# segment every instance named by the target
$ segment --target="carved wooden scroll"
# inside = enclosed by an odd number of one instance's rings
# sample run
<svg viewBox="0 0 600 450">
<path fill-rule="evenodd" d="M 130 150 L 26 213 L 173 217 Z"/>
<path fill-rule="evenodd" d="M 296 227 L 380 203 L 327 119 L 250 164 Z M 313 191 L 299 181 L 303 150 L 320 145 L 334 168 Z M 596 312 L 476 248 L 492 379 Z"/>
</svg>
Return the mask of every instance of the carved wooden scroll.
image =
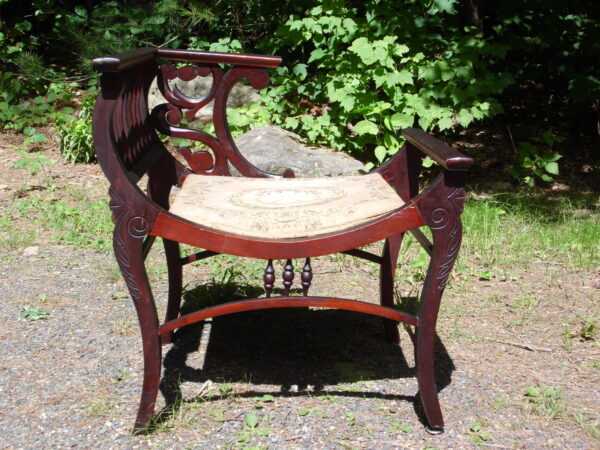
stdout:
<svg viewBox="0 0 600 450">
<path fill-rule="evenodd" d="M 273 176 L 260 170 L 248 162 L 239 151 L 229 131 L 226 114 L 228 96 L 234 84 L 246 78 L 255 89 L 263 89 L 269 84 L 269 77 L 266 69 L 259 68 L 235 66 L 226 72 L 216 64 L 203 63 L 197 66 L 188 65 L 178 68 L 170 64 L 166 64 L 160 67 L 157 82 L 160 91 L 168 102 L 155 106 L 150 114 L 157 130 L 166 135 L 200 142 L 204 147 L 200 150 L 193 151 L 188 147 L 178 149 L 195 173 L 217 175 L 230 175 L 229 162 L 244 176 L 263 177 Z M 185 81 L 190 81 L 200 76 L 204 77 L 212 76 L 212 84 L 208 93 L 200 98 L 191 98 L 182 93 L 180 89 L 168 82 L 178 79 Z M 197 129 L 189 128 L 182 124 L 182 120 L 192 121 L 198 111 L 211 102 L 214 101 L 212 121 L 214 125 L 216 136 Z"/>
</svg>

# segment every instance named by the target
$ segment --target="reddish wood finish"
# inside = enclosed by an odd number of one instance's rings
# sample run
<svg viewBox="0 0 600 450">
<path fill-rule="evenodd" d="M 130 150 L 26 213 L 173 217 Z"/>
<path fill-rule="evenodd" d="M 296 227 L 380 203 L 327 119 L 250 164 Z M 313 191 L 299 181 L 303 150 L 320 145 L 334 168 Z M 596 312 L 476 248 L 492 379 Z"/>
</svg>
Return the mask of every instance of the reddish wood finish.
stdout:
<svg viewBox="0 0 600 450">
<path fill-rule="evenodd" d="M 290 291 L 293 281 L 295 275 L 294 270 L 291 259 L 288 259 L 286 263 L 282 274 L 284 289 L 284 296 L 288 298 Z"/>
<path fill-rule="evenodd" d="M 410 143 L 429 156 L 440 165 L 448 170 L 455 171 L 463 171 L 469 169 L 473 163 L 473 159 L 464 155 L 453 148 L 441 142 L 430 135 L 419 129 L 412 128 L 408 128 L 401 131 L 403 135 Z"/>
<path fill-rule="evenodd" d="M 234 84 L 245 78 L 257 89 L 268 85 L 268 68 L 280 65 L 278 56 L 242 55 L 164 49 L 144 48 L 94 60 L 94 68 L 101 72 L 101 91 L 93 115 L 93 135 L 99 162 L 110 183 L 110 204 L 115 222 L 114 252 L 139 317 L 144 353 L 144 374 L 142 394 L 134 429 L 136 433 L 147 432 L 156 401 L 161 371 L 161 343 L 170 342 L 174 329 L 211 317 L 258 309 L 313 306 L 345 309 L 383 317 L 388 340 L 398 342 L 398 321 L 416 327 L 415 355 L 419 392 L 430 429 L 437 432 L 444 427 L 435 384 L 433 352 L 436 321 L 442 294 L 460 246 L 462 230 L 460 219 L 464 198 L 464 171 L 472 164 L 472 160 L 420 130 L 403 130 L 408 143 L 384 165 L 376 169 L 405 202 L 403 207 L 366 224 L 338 232 L 299 239 L 261 239 L 227 234 L 187 221 L 168 212 L 171 187 L 180 186 L 188 174 L 230 175 L 230 164 L 246 177 L 275 177 L 250 164 L 237 149 L 229 131 L 226 113 L 227 98 Z M 182 289 L 182 265 L 222 253 L 269 260 L 263 279 L 267 298 L 226 303 L 179 317 Z M 342 252 L 381 264 L 380 305 L 344 299 L 307 296 L 313 275 L 309 257 Z M 396 310 L 394 302 L 394 275 L 403 232 L 413 231 L 432 256 L 421 296 L 417 317 Z M 161 326 L 143 262 L 156 236 L 163 239 L 168 269 L 169 289 L 165 323 Z M 165 148 L 157 134 L 156 130 L 169 136 L 201 141 L 205 148 L 200 150 L 178 149 L 191 167 L 182 166 Z M 168 82 L 177 78 L 185 80 L 210 75 L 214 81 L 210 91 L 200 99 L 189 98 Z M 182 126 L 184 116 L 189 120 L 212 100 L 214 104 L 213 120 L 215 135 Z M 419 193 L 419 175 L 422 159 L 426 154 L 442 166 L 442 172 L 426 191 Z M 287 260 L 283 272 L 284 296 L 271 298 L 275 280 L 272 259 Z M 289 296 L 294 276 L 292 258 L 307 258 L 300 274 L 303 296 Z M 147 92 L 154 77 L 167 102 L 148 111 Z M 383 255 L 379 256 L 357 248 L 381 240 L 385 240 Z M 201 248 L 202 252 L 181 257 L 180 242 Z M 431 229 L 434 243 L 429 243 L 417 229 L 426 225 Z M 149 176 L 147 194 L 136 184 L 145 174 Z M 182 61 L 188 65 L 159 65 L 159 60 Z M 287 170 L 283 176 L 292 177 L 294 172 Z M 221 65 L 234 65 L 227 71 Z"/>
<path fill-rule="evenodd" d="M 403 233 L 388 237 L 385 241 L 380 272 L 380 301 L 381 305 L 391 308 L 395 306 L 394 295 L 394 284 L 397 261 L 403 237 Z M 392 343 L 398 344 L 400 340 L 398 326 L 398 322 L 388 319 L 384 319 L 384 324 L 388 340 Z"/>
<path fill-rule="evenodd" d="M 369 303 L 352 300 L 324 297 L 285 296 L 269 299 L 263 298 L 238 301 L 210 307 L 188 314 L 173 321 L 164 324 L 159 327 L 158 333 L 162 335 L 187 325 L 210 318 L 230 314 L 255 310 L 266 309 L 296 307 L 316 307 L 340 309 L 359 312 L 387 318 L 397 322 L 401 321 L 414 326 L 418 325 L 418 320 L 415 316 L 393 309 Z"/>
<path fill-rule="evenodd" d="M 308 255 L 312 257 L 336 253 L 362 246 L 385 239 L 389 235 L 426 225 L 414 204 L 409 205 L 386 217 L 378 219 L 360 228 L 349 229 L 342 232 L 308 238 L 294 239 L 255 239 L 244 236 L 223 234 L 211 229 L 202 227 L 164 211 L 159 214 L 151 234 L 164 237 L 197 247 L 210 249 L 219 253 L 264 259 L 289 259 L 302 258 Z"/>
<path fill-rule="evenodd" d="M 251 55 L 196 51 L 190 50 L 168 49 L 158 49 L 158 58 L 163 59 L 186 62 L 203 63 L 229 64 L 245 66 L 272 68 L 278 67 L 281 63 L 281 58 L 277 56 Z"/>
<path fill-rule="evenodd" d="M 264 287 L 267 298 L 270 298 L 274 287 L 275 277 L 275 273 L 272 259 L 269 259 L 265 271 L 263 279 L 264 283 Z"/>
<path fill-rule="evenodd" d="M 304 266 L 301 273 L 301 283 L 303 291 L 303 295 L 307 297 L 309 289 L 310 288 L 313 276 L 312 272 L 312 268 L 310 262 L 310 258 L 306 258 Z"/>
</svg>

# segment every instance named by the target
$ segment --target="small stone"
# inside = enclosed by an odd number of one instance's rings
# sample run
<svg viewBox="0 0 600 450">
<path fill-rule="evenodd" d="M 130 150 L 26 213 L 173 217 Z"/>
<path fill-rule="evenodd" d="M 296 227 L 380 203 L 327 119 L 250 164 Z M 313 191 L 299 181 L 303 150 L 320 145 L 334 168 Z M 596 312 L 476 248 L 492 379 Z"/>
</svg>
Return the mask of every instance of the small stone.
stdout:
<svg viewBox="0 0 600 450">
<path fill-rule="evenodd" d="M 23 256 L 34 256 L 39 254 L 39 247 L 37 246 L 30 246 L 32 247 L 28 247 L 23 250 Z"/>
<path fill-rule="evenodd" d="M 6 184 L 0 184 L 0 191 L 4 190 L 8 190 L 9 188 L 10 187 Z"/>
</svg>

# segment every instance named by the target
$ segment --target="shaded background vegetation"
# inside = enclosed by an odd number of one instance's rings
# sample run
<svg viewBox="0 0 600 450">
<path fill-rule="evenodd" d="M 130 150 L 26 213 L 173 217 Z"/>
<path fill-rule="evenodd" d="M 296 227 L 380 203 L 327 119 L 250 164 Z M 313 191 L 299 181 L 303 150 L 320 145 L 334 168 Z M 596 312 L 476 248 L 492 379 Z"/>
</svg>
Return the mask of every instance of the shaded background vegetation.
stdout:
<svg viewBox="0 0 600 450">
<path fill-rule="evenodd" d="M 89 135 L 89 115 L 95 89 L 95 77 L 90 68 L 90 58 L 140 46 L 159 46 L 282 55 L 285 64 L 273 74 L 274 85 L 263 92 L 264 106 L 246 111 L 250 118 L 279 125 L 302 135 L 306 140 L 351 153 L 368 164 L 381 162 L 397 151 L 402 142 L 397 130 L 413 125 L 457 139 L 462 133 L 488 128 L 509 130 L 511 144 L 502 155 L 507 179 L 530 186 L 552 182 L 564 165 L 577 164 L 578 172 L 569 171 L 594 189 L 598 180 L 600 116 L 600 2 L 594 1 L 533 0 L 528 2 L 465 0 L 411 0 L 400 2 L 385 0 L 235 0 L 214 2 L 181 0 L 137 1 L 36 1 L 0 0 L 0 124 L 23 134 L 29 148 L 45 138 L 35 128 L 49 121 L 54 122 L 66 158 L 73 161 L 93 160 Z"/>
</svg>

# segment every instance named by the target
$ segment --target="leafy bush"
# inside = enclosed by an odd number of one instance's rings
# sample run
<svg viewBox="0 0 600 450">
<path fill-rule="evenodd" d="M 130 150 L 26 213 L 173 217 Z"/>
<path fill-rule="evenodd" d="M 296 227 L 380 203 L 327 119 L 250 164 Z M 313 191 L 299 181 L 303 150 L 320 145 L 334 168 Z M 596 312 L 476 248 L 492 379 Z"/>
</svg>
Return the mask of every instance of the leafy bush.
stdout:
<svg viewBox="0 0 600 450">
<path fill-rule="evenodd" d="M 490 69 L 490 63 L 505 56 L 507 47 L 489 41 L 476 29 L 461 30 L 439 10 L 425 12 L 420 1 L 404 2 L 400 11 L 394 3 L 375 0 L 365 2 L 359 7 L 348 6 L 350 2 L 320 0 L 303 16 L 292 16 L 281 26 L 269 44 L 274 49 L 288 48 L 297 58 L 278 70 L 279 87 L 268 90 L 273 118 L 283 126 L 305 134 L 309 140 L 352 152 L 366 160 L 382 161 L 398 150 L 402 143 L 398 130 L 417 125 L 426 130 L 437 129 L 441 131 L 461 126 L 466 127 L 474 121 L 492 116 L 503 109 L 493 96 L 513 81 L 509 74 L 495 74 Z"/>
<path fill-rule="evenodd" d="M 508 169 L 510 174 L 517 180 L 531 187 L 535 185 L 537 179 L 546 182 L 553 181 L 553 177 L 559 174 L 558 160 L 563 156 L 553 150 L 554 144 L 566 140 L 561 136 L 554 136 L 551 130 L 547 130 L 541 138 L 534 137 L 530 140 L 533 142 L 519 142 L 518 146 L 517 163 Z M 546 150 L 541 149 L 542 145 L 546 147 Z"/>
</svg>

